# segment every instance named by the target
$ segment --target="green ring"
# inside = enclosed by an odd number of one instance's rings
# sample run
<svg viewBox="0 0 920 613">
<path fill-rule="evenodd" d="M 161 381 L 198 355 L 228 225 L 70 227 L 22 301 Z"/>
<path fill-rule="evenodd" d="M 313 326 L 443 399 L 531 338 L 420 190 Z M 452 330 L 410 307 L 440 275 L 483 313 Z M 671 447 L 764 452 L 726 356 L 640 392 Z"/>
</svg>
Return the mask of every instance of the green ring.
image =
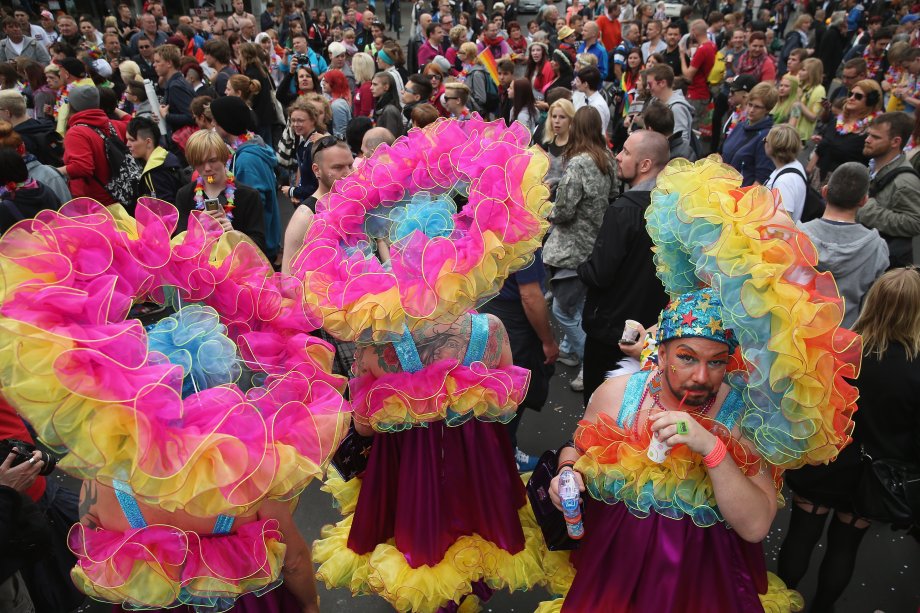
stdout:
<svg viewBox="0 0 920 613">
<path fill-rule="evenodd" d="M 681 420 L 676 422 L 677 434 L 682 435 L 688 434 L 689 430 L 688 425 L 686 421 Z"/>
</svg>

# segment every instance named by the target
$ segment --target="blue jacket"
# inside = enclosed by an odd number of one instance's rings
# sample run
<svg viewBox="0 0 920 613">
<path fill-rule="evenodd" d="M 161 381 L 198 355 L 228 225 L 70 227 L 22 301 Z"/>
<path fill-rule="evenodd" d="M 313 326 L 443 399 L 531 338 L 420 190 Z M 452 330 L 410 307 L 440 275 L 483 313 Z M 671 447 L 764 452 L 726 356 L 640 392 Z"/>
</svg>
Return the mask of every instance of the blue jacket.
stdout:
<svg viewBox="0 0 920 613">
<path fill-rule="evenodd" d="M 277 162 L 274 150 L 263 142 L 261 138 L 256 137 L 239 146 L 233 158 L 232 169 L 237 183 L 257 190 L 260 194 L 264 210 L 266 254 L 271 262 L 281 249 L 281 228 L 279 208 L 277 197 L 277 181 L 275 173 Z"/>
<path fill-rule="evenodd" d="M 773 118 L 768 114 L 764 119 L 753 125 L 746 121 L 735 127 L 723 144 L 722 156 L 724 162 L 732 166 L 742 174 L 743 178 L 742 186 L 749 186 L 756 182 L 764 184 L 776 167 L 765 152 L 764 139 L 773 125 Z"/>
</svg>

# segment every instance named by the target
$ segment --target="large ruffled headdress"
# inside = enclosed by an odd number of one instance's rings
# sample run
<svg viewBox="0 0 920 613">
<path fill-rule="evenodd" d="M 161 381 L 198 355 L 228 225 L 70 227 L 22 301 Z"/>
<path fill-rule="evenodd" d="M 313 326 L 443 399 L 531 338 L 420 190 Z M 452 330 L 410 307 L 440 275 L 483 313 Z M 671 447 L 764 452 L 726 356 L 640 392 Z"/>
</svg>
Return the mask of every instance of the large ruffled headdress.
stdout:
<svg viewBox="0 0 920 613">
<path fill-rule="evenodd" d="M 337 339 L 384 343 L 400 338 L 405 332 L 433 322 L 450 322 L 495 295 L 508 275 L 527 264 L 545 233 L 548 189 L 541 183 L 549 164 L 546 154 L 528 146 L 531 134 L 519 123 L 507 128 L 502 121 L 486 122 L 476 115 L 470 121 L 442 120 L 397 140 L 393 146 L 381 145 L 357 171 L 335 183 L 332 190 L 317 202 L 317 213 L 305 238 L 305 246 L 292 262 L 292 272 L 303 281 L 305 302 L 322 313 L 324 328 Z M 373 252 L 378 238 L 389 243 L 390 262 L 384 265 Z"/>
<path fill-rule="evenodd" d="M 657 272 L 672 300 L 703 287 L 722 303 L 723 327 L 733 329 L 740 344 L 743 368 L 731 374 L 728 381 L 742 393 L 745 405 L 740 428 L 764 459 L 776 466 L 794 468 L 807 463 L 829 462 L 850 441 L 857 391 L 845 379 L 857 377 L 861 356 L 860 336 L 841 327 L 844 306 L 831 273 L 817 272 L 817 251 L 776 200 L 772 191 L 759 186 L 742 189 L 740 174 L 714 156 L 694 163 L 675 159 L 660 174 L 646 215 L 648 231 L 654 243 Z"/>
</svg>

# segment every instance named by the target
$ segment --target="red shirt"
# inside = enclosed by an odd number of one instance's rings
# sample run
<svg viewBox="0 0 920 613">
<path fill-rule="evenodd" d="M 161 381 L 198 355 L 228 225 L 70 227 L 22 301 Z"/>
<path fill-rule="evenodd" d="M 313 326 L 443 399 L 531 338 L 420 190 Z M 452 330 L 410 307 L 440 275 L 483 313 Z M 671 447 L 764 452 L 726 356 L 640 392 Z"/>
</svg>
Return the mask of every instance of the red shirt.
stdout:
<svg viewBox="0 0 920 613">
<path fill-rule="evenodd" d="M 622 41 L 622 26 L 618 19 L 612 20 L 605 14 L 597 18 L 596 23 L 600 31 L 601 42 L 608 52 L 614 50 Z"/>
<path fill-rule="evenodd" d="M 21 418 L 2 396 L 0 396 L 0 439 L 4 439 L 11 438 L 34 444 L 34 441 L 31 436 Z M 38 501 L 44 493 L 46 485 L 44 477 L 38 476 L 32 486 L 26 490 L 25 494 L 29 496 L 33 501 Z M 0 458 L 0 463 L 4 462 L 6 457 Z"/>
<path fill-rule="evenodd" d="M 693 100 L 707 100 L 711 97 L 708 82 L 708 77 L 714 65 L 717 51 L 714 43 L 708 41 L 700 46 L 694 54 L 691 60 L 690 66 L 698 69 L 689 86 L 687 98 Z"/>
</svg>

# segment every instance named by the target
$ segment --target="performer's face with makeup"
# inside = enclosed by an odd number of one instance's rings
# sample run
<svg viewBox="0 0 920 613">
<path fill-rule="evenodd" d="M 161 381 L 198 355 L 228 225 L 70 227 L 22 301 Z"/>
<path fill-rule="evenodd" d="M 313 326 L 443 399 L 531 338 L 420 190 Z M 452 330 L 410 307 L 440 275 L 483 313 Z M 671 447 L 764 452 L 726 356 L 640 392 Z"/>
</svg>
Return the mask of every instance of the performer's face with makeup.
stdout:
<svg viewBox="0 0 920 613">
<path fill-rule="evenodd" d="M 688 337 L 669 340 L 659 349 L 659 360 L 665 383 L 665 392 L 673 396 L 674 401 L 679 402 L 685 397 L 684 404 L 690 406 L 702 406 L 714 395 L 718 393 L 725 374 L 729 356 L 728 347 L 723 343 L 701 338 Z"/>
</svg>

